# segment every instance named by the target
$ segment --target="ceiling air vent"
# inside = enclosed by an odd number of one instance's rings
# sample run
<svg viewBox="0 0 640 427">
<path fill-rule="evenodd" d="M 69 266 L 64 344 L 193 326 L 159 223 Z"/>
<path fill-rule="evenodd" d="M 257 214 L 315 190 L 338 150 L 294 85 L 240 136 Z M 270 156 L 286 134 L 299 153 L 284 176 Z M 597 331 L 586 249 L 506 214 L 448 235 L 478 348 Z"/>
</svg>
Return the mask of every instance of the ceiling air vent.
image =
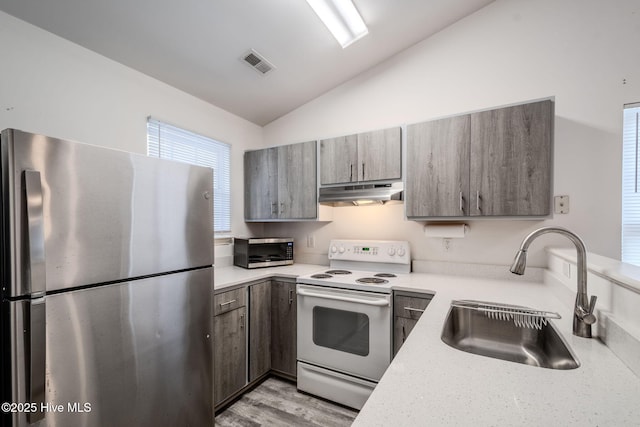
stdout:
<svg viewBox="0 0 640 427">
<path fill-rule="evenodd" d="M 275 67 L 259 54 L 255 50 L 251 49 L 246 53 L 242 56 L 242 60 L 252 68 L 258 72 L 263 75 L 273 70 Z"/>
</svg>

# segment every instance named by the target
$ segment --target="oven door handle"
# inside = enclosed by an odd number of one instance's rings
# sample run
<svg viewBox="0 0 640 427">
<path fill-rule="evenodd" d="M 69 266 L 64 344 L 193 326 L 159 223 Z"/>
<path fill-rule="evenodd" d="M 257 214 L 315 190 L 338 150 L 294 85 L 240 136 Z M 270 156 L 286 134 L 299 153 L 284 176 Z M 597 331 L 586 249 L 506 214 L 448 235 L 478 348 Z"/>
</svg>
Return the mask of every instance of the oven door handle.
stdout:
<svg viewBox="0 0 640 427">
<path fill-rule="evenodd" d="M 361 304 L 383 307 L 381 306 L 389 306 L 390 302 L 386 299 L 377 299 L 373 300 L 365 299 L 351 298 L 342 296 L 327 294 L 311 292 L 302 289 L 298 289 L 296 294 L 303 296 L 315 297 L 320 298 L 340 301 L 351 302 Z"/>
</svg>

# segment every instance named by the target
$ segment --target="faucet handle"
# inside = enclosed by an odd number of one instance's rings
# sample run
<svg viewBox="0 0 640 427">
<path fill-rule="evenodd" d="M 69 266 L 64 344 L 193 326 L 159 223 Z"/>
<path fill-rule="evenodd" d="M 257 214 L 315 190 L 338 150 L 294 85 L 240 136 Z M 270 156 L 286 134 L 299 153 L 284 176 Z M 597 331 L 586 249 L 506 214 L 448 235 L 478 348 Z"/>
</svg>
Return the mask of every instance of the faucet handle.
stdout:
<svg viewBox="0 0 640 427">
<path fill-rule="evenodd" d="M 596 295 L 592 295 L 590 299 L 590 302 L 587 313 L 582 317 L 582 319 L 585 323 L 590 325 L 595 323 L 596 322 L 596 318 L 593 312 L 595 308 L 597 297 Z"/>
</svg>

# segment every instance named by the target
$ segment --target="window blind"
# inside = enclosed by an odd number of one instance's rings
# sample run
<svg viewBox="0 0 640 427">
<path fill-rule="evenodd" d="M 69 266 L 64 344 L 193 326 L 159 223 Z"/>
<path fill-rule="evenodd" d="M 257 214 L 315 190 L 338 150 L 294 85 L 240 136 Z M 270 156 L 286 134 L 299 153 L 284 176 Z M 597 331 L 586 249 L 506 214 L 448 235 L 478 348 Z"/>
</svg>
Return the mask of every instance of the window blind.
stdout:
<svg viewBox="0 0 640 427">
<path fill-rule="evenodd" d="M 640 104 L 625 105 L 623 120 L 623 156 L 622 199 L 622 261 L 640 266 L 640 151 L 639 141 L 640 133 Z"/>
<path fill-rule="evenodd" d="M 213 183 L 214 205 L 214 214 L 213 221 L 215 237 L 227 237 L 231 234 L 230 168 L 230 160 L 231 146 L 227 144 L 160 121 L 149 116 L 147 123 L 147 147 L 149 156 L 179 161 L 201 166 L 211 167 L 214 171 Z"/>
</svg>

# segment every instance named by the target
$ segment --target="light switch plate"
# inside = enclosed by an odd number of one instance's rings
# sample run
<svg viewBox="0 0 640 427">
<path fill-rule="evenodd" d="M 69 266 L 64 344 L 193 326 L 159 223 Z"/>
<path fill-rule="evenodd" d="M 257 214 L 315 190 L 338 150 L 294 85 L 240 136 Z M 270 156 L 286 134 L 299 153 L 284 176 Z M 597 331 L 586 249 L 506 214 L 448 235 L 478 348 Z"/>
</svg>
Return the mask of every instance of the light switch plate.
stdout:
<svg viewBox="0 0 640 427">
<path fill-rule="evenodd" d="M 307 235 L 307 247 L 310 248 L 315 248 L 315 235 L 311 234 L 309 235 Z"/>
<path fill-rule="evenodd" d="M 554 213 L 559 214 L 568 214 L 569 212 L 569 196 L 567 195 L 563 195 L 561 196 L 555 196 L 554 199 Z"/>
</svg>

